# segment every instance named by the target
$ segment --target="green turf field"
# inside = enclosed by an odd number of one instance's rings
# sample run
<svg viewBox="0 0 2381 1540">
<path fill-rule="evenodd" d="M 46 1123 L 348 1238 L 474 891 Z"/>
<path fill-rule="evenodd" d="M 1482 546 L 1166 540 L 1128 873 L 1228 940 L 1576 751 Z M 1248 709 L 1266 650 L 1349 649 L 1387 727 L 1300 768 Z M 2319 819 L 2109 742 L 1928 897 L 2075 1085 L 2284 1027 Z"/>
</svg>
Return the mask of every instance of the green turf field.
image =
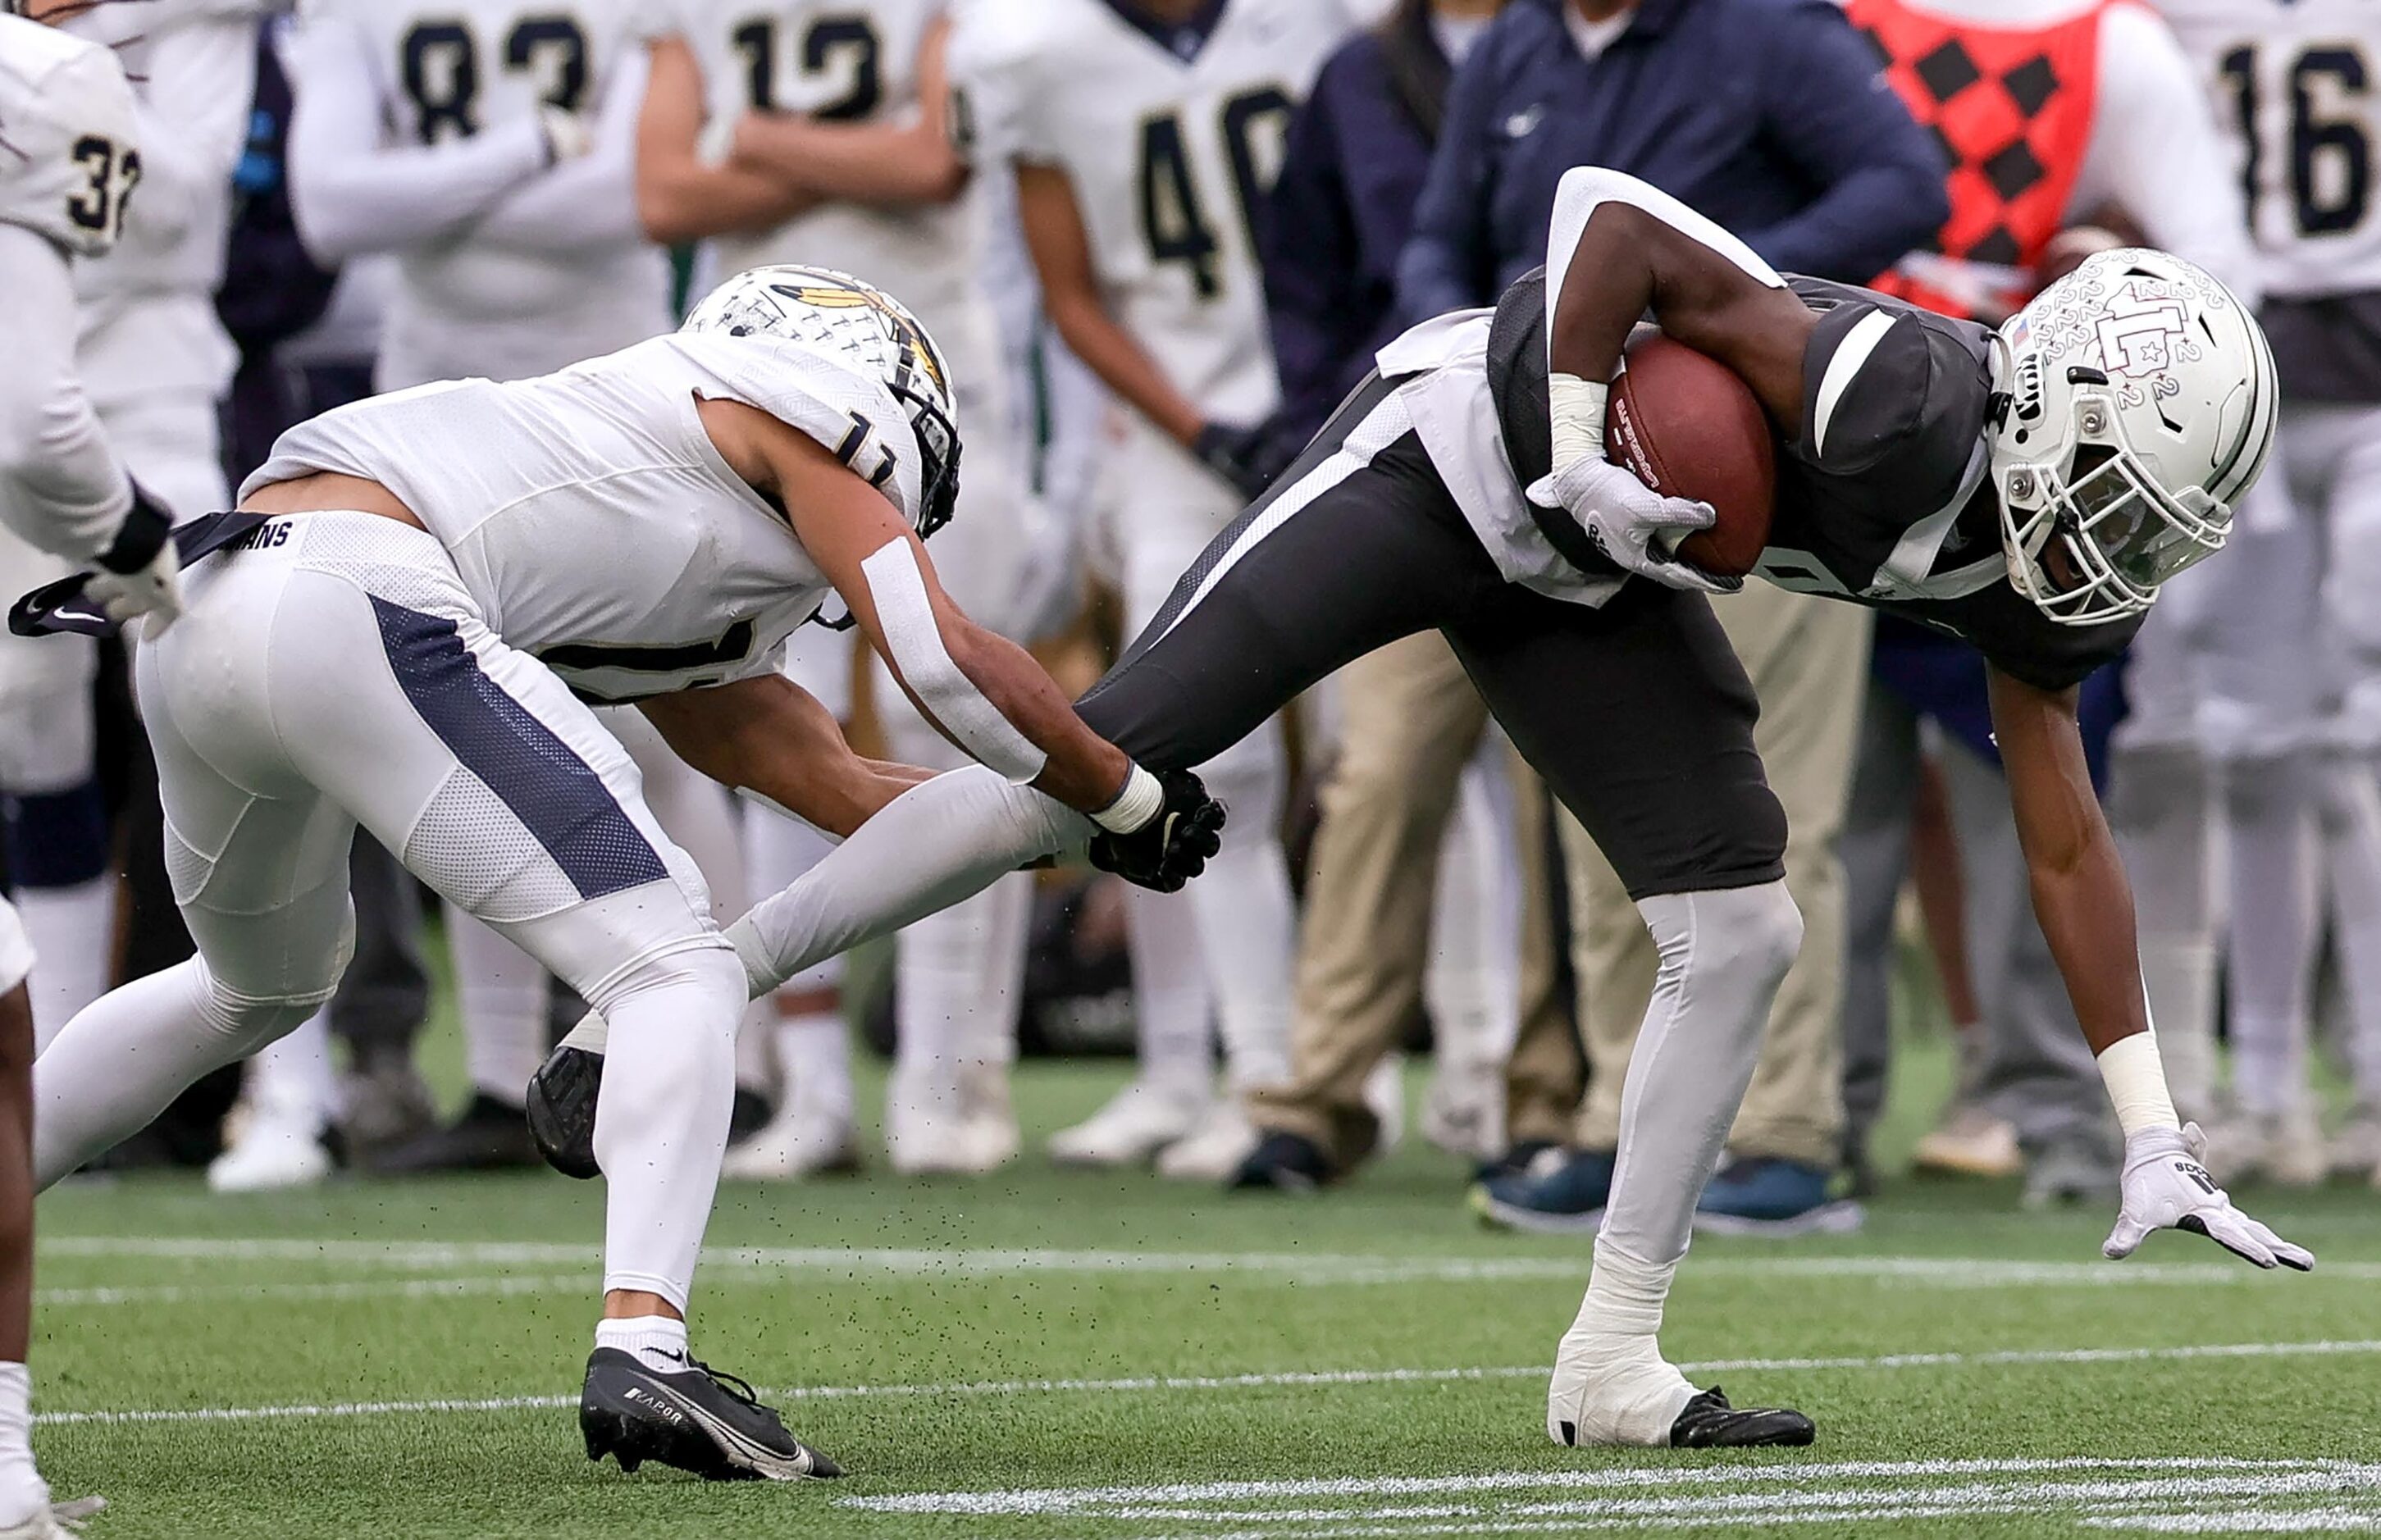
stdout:
<svg viewBox="0 0 2381 1540">
<path fill-rule="evenodd" d="M 1351 1188 L 1317 1201 L 1228 1197 L 1133 1177 L 1058 1174 L 1033 1158 L 983 1184 L 912 1183 L 882 1174 L 812 1188 L 727 1191 L 698 1289 L 695 1351 L 769 1388 L 794 1428 L 847 1464 L 849 1480 L 793 1487 L 721 1486 L 583 1461 L 572 1411 L 592 1311 L 601 1193 L 554 1177 L 338 1186 L 307 1195 L 218 1200 L 187 1179 L 67 1188 L 45 1200 L 36 1375 L 43 1467 L 61 1494 L 104 1493 L 92 1540 L 153 1536 L 942 1536 L 1222 1540 L 1578 1534 L 1652 1526 L 1688 1533 L 2009 1534 L 2381 1531 L 2381 1199 L 2361 1190 L 2243 1197 L 2323 1260 L 2313 1277 L 2262 1275 L 2187 1237 L 2161 1236 L 2124 1265 L 2097 1260 L 2105 1215 L 2021 1216 L 2011 1189 L 1894 1184 L 1861 1236 L 1783 1243 L 1698 1241 L 1670 1309 L 1668 1350 L 1742 1402 L 1787 1399 L 1817 1417 L 1819 1445 L 1780 1459 L 1559 1450 L 1542 1433 L 1544 1367 L 1584 1283 L 1585 1245 L 1483 1232 L 1459 1207 L 1454 1163 L 1410 1147 Z M 1121 1069 L 1028 1067 L 1019 1082 L 1030 1135 L 1089 1109 Z M 1932 1110 L 1924 1085 L 1901 1100 L 1905 1123 Z"/>
</svg>

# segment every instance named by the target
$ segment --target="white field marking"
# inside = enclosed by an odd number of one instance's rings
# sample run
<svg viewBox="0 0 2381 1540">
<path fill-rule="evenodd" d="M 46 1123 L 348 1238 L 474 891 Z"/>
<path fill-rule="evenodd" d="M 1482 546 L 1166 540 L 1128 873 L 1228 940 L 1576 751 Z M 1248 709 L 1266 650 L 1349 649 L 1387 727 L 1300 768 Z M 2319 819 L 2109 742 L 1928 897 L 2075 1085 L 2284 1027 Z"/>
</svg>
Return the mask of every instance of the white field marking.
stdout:
<svg viewBox="0 0 2381 1540">
<path fill-rule="evenodd" d="M 2381 1513 L 2332 1508 L 2276 1512 L 2253 1509 L 2177 1514 L 2084 1518 L 2079 1522 L 2093 1528 L 2173 1534 L 2224 1534 L 2264 1533 L 2272 1534 L 2371 1533 L 2381 1530 Z"/>
<path fill-rule="evenodd" d="M 34 1303 L 41 1308 L 93 1308 L 271 1300 L 299 1302 L 397 1298 L 442 1298 L 520 1295 L 591 1289 L 587 1274 L 562 1276 L 504 1276 L 463 1277 L 379 1279 L 294 1284 L 227 1284 L 62 1288 L 35 1290 Z"/>
<path fill-rule="evenodd" d="M 1386 1256 L 1357 1253 L 1198 1253 L 1054 1248 L 969 1249 L 787 1247 L 706 1249 L 701 1265 L 712 1269 L 917 1276 L 995 1277 L 1047 1274 L 1190 1274 L 1225 1272 L 1311 1284 L 1374 1284 L 1557 1279 L 1585 1281 L 1586 1257 Z M 1830 1258 L 1725 1257 L 1698 1261 L 1680 1271 L 1682 1285 L 1708 1278 L 1823 1277 L 1964 1288 L 2241 1284 L 2261 1278 L 2262 1271 L 2230 1260 L 2180 1263 L 2020 1262 L 1986 1258 L 1871 1256 Z M 172 1237 L 66 1236 L 40 1240 L 41 1254 L 55 1257 L 320 1263 L 332 1265 L 403 1269 L 601 1264 L 598 1246 L 552 1242 L 429 1242 Z M 2320 1265 L 2314 1277 L 2360 1281 L 2381 1280 L 2381 1262 Z"/>
<path fill-rule="evenodd" d="M 1474 1497 L 1556 1491 L 1595 1494 L 1577 1500 L 1503 1507 L 1495 1516 L 1665 1514 L 1696 1504 L 1713 1517 L 1734 1517 L 1738 1509 L 1871 1506 L 1896 1498 L 1964 1506 L 1968 1498 L 2053 1497 L 2067 1500 L 2165 1501 L 2182 1495 L 2297 1495 L 2381 1490 L 2381 1465 L 2338 1461 L 2180 1457 L 2126 1459 L 2070 1458 L 1828 1462 L 1766 1466 L 1725 1465 L 1535 1470 L 1433 1477 L 1386 1476 L 1232 1481 L 1157 1485 L 959 1492 L 844 1498 L 841 1506 L 890 1513 L 930 1513 L 976 1517 L 1143 1516 L 1148 1510 L 1195 1506 L 1203 1516 L 1215 1505 L 1402 1497 Z M 1391 1516 L 1378 1506 L 1330 1509 L 1334 1519 L 1359 1522 Z M 1823 1487 L 1827 1483 L 1947 1481 L 1959 1485 Z M 1232 1508 L 1217 1516 L 1230 1522 L 1252 1516 Z M 1467 1515 L 1493 1511 L 1466 1503 Z M 1313 1522 L 1311 1506 L 1298 1522 Z"/>
<path fill-rule="evenodd" d="M 765 1389 L 765 1398 L 787 1402 L 867 1399 L 995 1397 L 1037 1394 L 1132 1394 L 1545 1379 L 1547 1365 L 1296 1371 L 1203 1376 L 1158 1375 L 1115 1378 L 1049 1378 L 852 1386 L 806 1386 Z M 1860 1370 L 2070 1363 L 2130 1363 L 2214 1358 L 2266 1358 L 2381 1354 L 2381 1339 L 2267 1344 L 2256 1343 L 2117 1349 L 2045 1350 L 1835 1358 L 1748 1359 L 1689 1363 L 1679 1366 L 1689 1374 L 1776 1371 Z M 576 1404 L 561 1397 L 506 1397 L 236 1407 L 67 1411 L 38 1413 L 36 1423 L 60 1424 L 271 1421 L 506 1411 Z"/>
</svg>

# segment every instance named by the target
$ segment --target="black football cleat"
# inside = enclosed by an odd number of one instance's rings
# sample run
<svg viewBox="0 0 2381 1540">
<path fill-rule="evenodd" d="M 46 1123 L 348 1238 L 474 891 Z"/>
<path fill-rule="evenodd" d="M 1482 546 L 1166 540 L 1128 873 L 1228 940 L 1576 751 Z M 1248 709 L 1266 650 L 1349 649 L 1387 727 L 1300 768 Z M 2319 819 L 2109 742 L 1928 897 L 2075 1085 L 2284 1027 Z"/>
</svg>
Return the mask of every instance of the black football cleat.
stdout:
<svg viewBox="0 0 2381 1540">
<path fill-rule="evenodd" d="M 591 1462 L 611 1454 L 629 1473 L 650 1460 L 713 1480 L 792 1481 L 839 1477 L 843 1472 L 833 1460 L 791 1436 L 774 1410 L 762 1405 L 750 1384 L 695 1362 L 674 1373 L 656 1372 L 630 1352 L 597 1348 L 589 1360 L 579 1419 Z"/>
<path fill-rule="evenodd" d="M 593 1145 L 596 1107 L 602 1082 L 604 1057 L 566 1045 L 556 1047 L 530 1081 L 526 1095 L 527 1126 L 539 1152 L 551 1167 L 574 1179 L 592 1179 L 602 1174 Z"/>
<path fill-rule="evenodd" d="M 520 1110 L 481 1092 L 452 1122 L 376 1153 L 369 1167 L 374 1174 L 395 1176 L 496 1170 L 536 1166 L 539 1153 L 523 1123 Z"/>
<path fill-rule="evenodd" d="M 1258 1146 L 1247 1155 L 1226 1185 L 1232 1191 L 1272 1191 L 1310 1195 L 1333 1179 L 1335 1173 L 1320 1145 L 1301 1135 L 1279 1131 L 1268 1131 Z"/>
<path fill-rule="evenodd" d="M 1719 1387 L 1715 1387 L 1691 1398 L 1674 1423 L 1669 1435 L 1670 1447 L 1687 1448 L 1810 1446 L 1815 1438 L 1815 1426 L 1808 1416 L 1789 1409 L 1733 1409 Z"/>
</svg>

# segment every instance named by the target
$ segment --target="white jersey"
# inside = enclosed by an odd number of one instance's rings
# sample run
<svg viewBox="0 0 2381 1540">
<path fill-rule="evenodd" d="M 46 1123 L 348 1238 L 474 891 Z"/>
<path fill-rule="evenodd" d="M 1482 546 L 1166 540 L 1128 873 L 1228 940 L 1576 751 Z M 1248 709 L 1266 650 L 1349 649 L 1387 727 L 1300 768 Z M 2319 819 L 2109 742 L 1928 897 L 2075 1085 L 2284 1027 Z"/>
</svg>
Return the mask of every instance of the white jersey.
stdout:
<svg viewBox="0 0 2381 1540">
<path fill-rule="evenodd" d="M 473 373 L 513 379 L 543 373 L 653 336 L 669 327 L 667 257 L 644 239 L 635 218 L 632 175 L 635 122 L 644 86 L 646 41 L 665 25 L 648 0 L 304 0 L 298 47 L 299 115 L 292 131 L 292 177 L 301 231 L 338 230 L 327 256 L 395 250 L 400 276 L 387 314 L 381 383 L 396 387 Z M 540 116 L 549 106 L 580 114 L 597 136 L 592 154 L 547 169 Z M 342 181 L 332 135 L 352 131 L 355 116 L 367 117 L 372 141 L 354 151 L 386 155 L 376 180 Z M 336 93 L 350 118 L 336 125 L 308 93 Z"/>
<path fill-rule="evenodd" d="M 1263 420 L 1277 399 L 1253 229 L 1279 165 L 1288 123 L 1324 61 L 1353 26 L 1341 0 L 1227 0 L 1211 32 L 1161 27 L 1124 0 L 983 0 L 962 10 L 953 65 L 985 149 L 1028 163 L 1060 166 L 1069 176 L 1087 230 L 1093 266 L 1112 314 L 1148 350 L 1173 385 L 1208 417 L 1239 423 Z"/>
<path fill-rule="evenodd" d="M 113 54 L 105 47 L 14 16 L 0 16 L 0 221 L 20 226 L 78 255 L 99 256 L 112 246 L 122 229 L 128 195 L 138 179 L 140 165 L 132 91 Z"/>
<path fill-rule="evenodd" d="M 905 124 L 920 116 L 923 43 L 949 8 L 946 0 L 678 0 L 678 22 L 702 69 L 708 118 L 714 131 L 754 111 L 788 111 L 826 122 Z M 780 263 L 818 265 L 860 275 L 899 299 L 958 361 L 953 371 L 961 379 L 995 366 L 995 359 L 972 357 L 966 335 L 980 325 L 965 313 L 981 302 L 975 277 L 983 244 L 981 200 L 972 193 L 945 205 L 827 203 L 767 232 L 722 236 L 712 242 L 723 275 Z"/>
<path fill-rule="evenodd" d="M 2381 7 L 2364 0 L 2158 0 L 2159 7 L 2202 69 L 2223 120 L 2239 139 L 2238 174 L 2249 200 L 2253 233 L 2262 256 L 2267 294 L 2281 299 L 2381 290 L 2381 187 L 2375 183 L 2375 158 L 2381 155 Z"/>
<path fill-rule="evenodd" d="M 838 451 L 869 424 L 906 421 L 884 384 L 828 350 L 774 336 L 672 334 L 542 378 L 508 384 L 470 380 L 418 387 L 345 406 L 289 431 L 242 490 L 324 470 L 375 480 L 404 501 L 445 547 L 493 629 L 512 646 L 538 656 L 585 698 L 614 703 L 740 679 L 775 669 L 787 637 L 816 611 L 830 587 L 779 513 L 728 469 L 700 423 L 697 398 L 733 399 L 769 412 Z M 884 493 L 914 522 L 920 480 L 914 440 L 904 431 L 879 441 L 896 463 Z"/>
</svg>

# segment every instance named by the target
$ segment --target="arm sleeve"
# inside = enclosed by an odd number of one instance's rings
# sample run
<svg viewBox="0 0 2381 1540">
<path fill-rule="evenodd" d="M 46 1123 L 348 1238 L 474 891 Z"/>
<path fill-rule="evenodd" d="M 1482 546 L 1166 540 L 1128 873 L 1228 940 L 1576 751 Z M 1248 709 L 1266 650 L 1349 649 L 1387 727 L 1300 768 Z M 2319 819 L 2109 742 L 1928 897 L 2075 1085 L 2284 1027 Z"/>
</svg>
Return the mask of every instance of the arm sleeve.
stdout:
<svg viewBox="0 0 2381 1540">
<path fill-rule="evenodd" d="M 343 17 L 317 16 L 307 19 L 290 50 L 296 104 L 287 148 L 293 213 L 307 248 L 326 266 L 371 252 L 404 250 L 444 239 L 464 229 L 519 182 L 540 171 L 547 158 L 543 126 L 532 117 L 507 123 L 468 140 L 429 147 L 385 148 L 380 92 L 362 33 Z"/>
<path fill-rule="evenodd" d="M 1359 271 L 1360 262 L 1332 114 L 1331 72 L 1327 71 L 1290 129 L 1282 169 L 1271 195 L 1273 210 L 1264 265 L 1270 326 L 1286 416 L 1304 434 L 1318 429 L 1330 411 L 1347 354 L 1362 340 L 1348 337 L 1349 289 Z"/>
<path fill-rule="evenodd" d="M 650 55 L 641 46 L 623 63 L 607 90 L 595 128 L 595 146 L 590 153 L 544 173 L 505 200 L 472 230 L 474 237 L 495 245 L 523 251 L 559 251 L 625 243 L 641 236 L 635 193 L 636 138 L 650 70 Z"/>
<path fill-rule="evenodd" d="M 208 16 L 164 27 L 150 52 L 147 79 L 136 95 L 135 120 L 141 154 L 141 178 L 126 226 L 125 244 L 165 251 L 179 246 L 201 214 L 219 203 L 245 149 L 254 83 L 256 36 L 254 18 Z"/>
<path fill-rule="evenodd" d="M 2101 24 L 2098 90 L 2093 130 L 2067 213 L 2083 218 L 2105 203 L 2116 203 L 2140 226 L 2151 243 L 2198 263 L 2228 285 L 2253 310 L 2258 300 L 2259 276 L 2241 202 L 2236 152 L 2227 147 L 2202 81 L 2177 37 L 2160 18 L 2135 6 L 2115 6 L 2106 11 Z"/>
<path fill-rule="evenodd" d="M 75 367 L 77 304 L 67 260 L 46 238 L 14 225 L 0 225 L 0 291 L 10 296 L 12 314 L 8 367 L 0 371 L 0 514 L 10 530 L 32 544 L 76 561 L 88 560 L 108 548 L 131 505 L 130 483 L 107 444 Z"/>
<path fill-rule="evenodd" d="M 1398 264 L 1398 295 L 1399 313 L 1410 322 L 1493 302 L 1494 272 L 1486 250 L 1485 222 L 1490 200 L 1488 139 L 1500 74 L 1493 56 L 1497 51 L 1493 34 L 1473 47 L 1451 82 L 1441 134 L 1417 205 L 1414 229 Z"/>
<path fill-rule="evenodd" d="M 1876 59 L 1833 3 L 1813 0 L 1778 18 L 1764 80 L 1764 137 L 1822 189 L 1814 200 L 1789 217 L 1747 238 L 1755 250 L 1778 269 L 1851 282 L 1866 282 L 1935 233 L 1948 217 L 1947 170 L 1939 153 L 1877 68 Z"/>
</svg>

